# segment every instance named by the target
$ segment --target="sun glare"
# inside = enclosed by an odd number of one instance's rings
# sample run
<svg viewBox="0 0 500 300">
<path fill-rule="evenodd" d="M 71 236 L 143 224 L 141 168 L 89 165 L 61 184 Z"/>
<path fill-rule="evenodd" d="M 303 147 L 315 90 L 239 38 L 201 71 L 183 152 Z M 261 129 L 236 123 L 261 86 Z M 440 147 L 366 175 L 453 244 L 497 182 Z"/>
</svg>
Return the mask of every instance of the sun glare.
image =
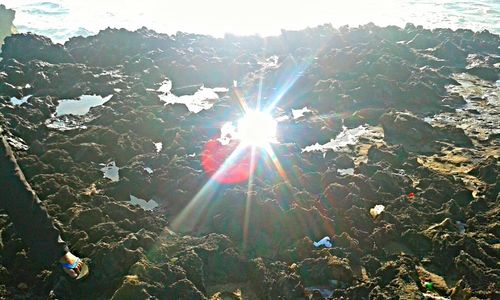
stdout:
<svg viewBox="0 0 500 300">
<path fill-rule="evenodd" d="M 270 114 L 260 111 L 247 111 L 244 117 L 239 120 L 237 126 L 237 138 L 244 144 L 263 147 L 270 143 L 276 142 L 276 133 L 277 123 Z"/>
</svg>

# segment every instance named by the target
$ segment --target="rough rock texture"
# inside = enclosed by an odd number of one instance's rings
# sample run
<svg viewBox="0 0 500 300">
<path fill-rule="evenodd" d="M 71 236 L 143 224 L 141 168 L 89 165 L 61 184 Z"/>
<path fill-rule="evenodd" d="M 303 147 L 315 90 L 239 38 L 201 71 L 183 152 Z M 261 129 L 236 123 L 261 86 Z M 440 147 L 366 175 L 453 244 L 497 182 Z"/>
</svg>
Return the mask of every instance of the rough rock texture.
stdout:
<svg viewBox="0 0 500 300">
<path fill-rule="evenodd" d="M 0 211 L 0 298 L 59 299 L 248 299 L 443 299 L 437 297 L 493 299 L 499 296 L 500 178 L 498 159 L 500 155 L 498 103 L 499 37 L 486 31 L 436 29 L 431 31 L 409 24 L 404 28 L 392 26 L 383 28 L 370 24 L 358 28 L 322 26 L 301 31 L 284 31 L 281 36 L 265 38 L 228 36 L 223 39 L 184 33 L 165 35 L 143 28 L 133 32 L 122 29 L 107 29 L 92 37 L 75 37 L 62 46 L 45 37 L 30 34 L 14 35 L 5 39 L 0 66 L 0 124 L 6 128 L 22 169 L 76 253 L 92 259 L 90 278 L 76 285 L 55 269 L 47 270 L 35 263 L 5 214 Z M 272 114 L 282 120 L 278 123 L 278 143 L 271 145 L 276 156 L 274 163 L 262 150 L 251 182 L 229 185 L 213 183 L 203 171 L 201 154 L 207 142 L 220 134 L 220 126 L 243 115 L 238 102 L 243 96 L 251 107 L 259 101 L 266 106 L 281 96 Z M 159 99 L 166 93 L 157 90 L 168 81 L 177 96 L 194 94 L 200 87 L 228 87 L 212 107 L 195 114 L 181 104 L 167 105 Z M 113 97 L 106 104 L 92 108 L 86 115 L 54 116 L 60 101 L 93 94 Z M 129 203 L 130 196 L 158 202 L 159 206 L 150 212 Z M 119 168 L 119 181 L 103 178 L 102 167 L 113 161 Z M 335 150 L 304 152 L 305 146 L 327 143 L 336 138 Z M 291 110 L 307 106 L 312 112 L 293 120 Z M 332 248 L 314 247 L 312 243 L 329 235 Z M 369 212 L 376 205 L 384 205 L 384 211 L 374 219 Z M 13 104 L 10 98 L 30 96 L 24 104 Z M 433 282 L 433 290 L 426 290 L 424 282 Z M 163 143 L 160 151 L 153 143 Z"/>
</svg>

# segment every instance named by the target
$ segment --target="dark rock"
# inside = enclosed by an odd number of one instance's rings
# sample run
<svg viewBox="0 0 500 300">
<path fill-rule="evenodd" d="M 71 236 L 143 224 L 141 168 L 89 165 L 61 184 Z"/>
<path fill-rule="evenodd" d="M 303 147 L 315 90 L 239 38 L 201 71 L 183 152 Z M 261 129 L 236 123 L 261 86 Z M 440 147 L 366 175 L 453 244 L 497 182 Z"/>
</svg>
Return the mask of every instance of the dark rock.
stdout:
<svg viewBox="0 0 500 300">
<path fill-rule="evenodd" d="M 482 161 L 479 165 L 470 171 L 469 170 L 469 174 L 477 177 L 485 182 L 489 184 L 493 184 L 497 182 L 497 178 L 500 174 L 500 165 L 497 159 L 490 155 L 486 160 Z"/>
<path fill-rule="evenodd" d="M 331 279 L 349 283 L 353 282 L 353 274 L 348 262 L 346 259 L 340 259 L 334 256 L 328 256 L 330 257 L 318 258 L 317 259 L 309 258 L 304 260 L 300 263 L 298 271 L 305 285 L 312 285 L 325 284 Z"/>
<path fill-rule="evenodd" d="M 195 252 L 191 250 L 182 255 L 177 262 L 186 272 L 186 276 L 201 292 L 206 293 L 204 266 L 203 262 L 200 258 Z"/>
<path fill-rule="evenodd" d="M 486 67 L 474 67 L 470 69 L 469 68 L 467 72 L 473 75 L 477 76 L 482 79 L 494 82 L 498 80 L 499 80 L 500 76 L 498 70 L 494 68 Z"/>
<path fill-rule="evenodd" d="M 31 60 L 37 59 L 51 63 L 63 63 L 72 62 L 73 59 L 63 46 L 59 44 L 53 44 L 49 38 L 43 36 L 32 34 L 16 34 L 6 38 L 2 47 L 2 57 L 5 59 L 15 59 L 22 63 L 28 62 Z"/>
<path fill-rule="evenodd" d="M 169 286 L 166 290 L 167 296 L 166 294 L 165 299 L 176 299 L 197 300 L 203 300 L 207 298 L 196 288 L 192 282 L 187 279 L 182 279 Z"/>
<path fill-rule="evenodd" d="M 392 143 L 398 143 L 403 145 L 407 151 L 414 151 L 424 153 L 432 153 L 438 151 L 439 147 L 438 140 L 451 142 L 459 146 L 468 147 L 472 146 L 472 142 L 462 129 L 455 127 L 436 128 L 427 123 L 415 116 L 409 113 L 393 112 L 383 114 L 380 120 L 381 124 L 384 130 L 384 139 Z"/>
<path fill-rule="evenodd" d="M 349 156 L 345 155 L 341 155 L 334 160 L 335 166 L 339 169 L 343 169 L 354 168 L 354 162 Z"/>
<path fill-rule="evenodd" d="M 122 284 L 116 291 L 113 295 L 111 299 L 119 300 L 120 299 L 148 299 L 152 296 L 146 292 L 147 283 L 141 282 L 137 276 L 126 276 Z"/>
</svg>

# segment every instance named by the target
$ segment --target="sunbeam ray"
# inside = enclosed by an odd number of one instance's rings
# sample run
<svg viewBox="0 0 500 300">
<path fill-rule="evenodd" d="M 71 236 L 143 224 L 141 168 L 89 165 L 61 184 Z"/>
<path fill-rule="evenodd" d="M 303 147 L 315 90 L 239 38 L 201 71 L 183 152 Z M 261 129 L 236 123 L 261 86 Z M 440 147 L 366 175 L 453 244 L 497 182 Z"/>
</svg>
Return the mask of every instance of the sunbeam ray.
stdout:
<svg viewBox="0 0 500 300">
<path fill-rule="evenodd" d="M 246 148 L 240 145 L 239 144 L 219 168 L 210 178 L 207 182 L 172 222 L 172 230 L 180 230 L 182 226 L 182 231 L 189 231 L 194 229 L 201 216 L 206 210 L 211 200 L 216 193 L 220 186 L 220 184 L 217 179 L 224 175 L 225 172 L 231 167 Z"/>
<path fill-rule="evenodd" d="M 251 170 L 249 179 L 248 181 L 247 196 L 245 206 L 244 220 L 243 227 L 243 249 L 247 250 L 246 249 L 248 237 L 248 231 L 250 220 L 251 204 L 251 200 L 254 176 L 254 172 L 252 170 L 255 170 L 255 155 L 256 147 L 252 147 L 251 151 L 250 170 Z"/>
</svg>

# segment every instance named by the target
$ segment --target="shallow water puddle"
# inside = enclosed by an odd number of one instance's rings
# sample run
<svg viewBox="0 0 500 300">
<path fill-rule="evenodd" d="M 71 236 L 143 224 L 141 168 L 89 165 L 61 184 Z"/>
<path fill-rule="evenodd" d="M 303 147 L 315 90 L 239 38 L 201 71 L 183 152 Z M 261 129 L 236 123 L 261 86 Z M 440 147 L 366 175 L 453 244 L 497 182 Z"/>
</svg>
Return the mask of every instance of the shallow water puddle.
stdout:
<svg viewBox="0 0 500 300">
<path fill-rule="evenodd" d="M 60 116 L 72 114 L 73 115 L 83 115 L 87 114 L 90 110 L 90 108 L 102 105 L 110 100 L 114 95 L 109 95 L 104 97 L 97 95 L 83 95 L 79 97 L 79 100 L 69 99 L 64 99 L 59 101 L 59 104 L 56 109 L 56 116 Z"/>
<path fill-rule="evenodd" d="M 183 104 L 187 107 L 190 112 L 197 113 L 203 110 L 208 110 L 220 99 L 219 94 L 228 92 L 228 89 L 220 87 L 214 88 L 207 88 L 202 86 L 201 88 L 192 95 L 177 96 L 170 92 L 168 92 L 165 94 L 159 95 L 160 100 L 168 104 Z M 159 88 L 166 91 L 167 87 L 162 89 L 163 86 Z"/>
<path fill-rule="evenodd" d="M 26 96 L 25 96 L 20 99 L 19 99 L 15 97 L 11 97 L 10 101 L 12 105 L 17 106 L 19 106 L 27 102 L 30 97 L 31 99 L 32 95 L 28 95 Z"/>
<path fill-rule="evenodd" d="M 467 135 L 480 141 L 484 141 L 489 139 L 491 135 L 500 134 L 500 126 L 498 120 L 500 115 L 499 111 L 500 103 L 500 81 L 494 83 L 483 80 L 475 76 L 464 73 L 460 74 L 453 74 L 452 78 L 456 80 L 460 85 L 452 85 L 446 86 L 448 93 L 462 96 L 465 99 L 466 103 L 463 107 L 459 108 L 454 112 L 447 112 L 424 118 L 424 120 L 432 125 L 453 125 L 464 130 Z"/>
<path fill-rule="evenodd" d="M 492 82 L 483 80 L 476 76 L 464 73 L 451 75 L 458 83 L 458 85 L 449 85 L 445 87 L 450 95 L 461 96 L 467 102 L 453 112 L 445 112 L 423 119 L 434 126 L 455 126 L 464 130 L 465 134 L 471 138 L 474 143 L 475 148 L 460 148 L 456 147 L 452 150 L 447 149 L 438 154 L 430 156 L 421 156 L 417 158 L 418 163 L 439 173 L 451 174 L 462 181 L 475 197 L 485 188 L 485 183 L 474 176 L 468 174 L 469 171 L 476 167 L 478 162 L 489 156 L 500 156 L 500 140 L 494 136 L 500 134 L 500 108 L 500 81 Z"/>
<path fill-rule="evenodd" d="M 113 161 L 107 164 L 99 164 L 104 167 L 99 170 L 103 172 L 103 177 L 106 178 L 110 179 L 111 181 L 115 182 L 119 181 L 119 167 L 117 167 L 115 161 Z"/>
<path fill-rule="evenodd" d="M 145 210 L 150 211 L 159 206 L 159 204 L 155 201 L 152 199 L 148 201 L 136 197 L 132 195 L 130 195 L 130 199 L 129 203 L 133 205 L 137 205 L 141 207 L 141 208 Z"/>
<path fill-rule="evenodd" d="M 103 97 L 96 95 L 83 95 L 77 98 L 81 100 L 67 99 L 59 100 L 59 104 L 56 109 L 56 113 L 49 119 L 45 121 L 45 125 L 49 128 L 61 131 L 65 131 L 79 129 L 87 129 L 87 127 L 83 124 L 91 121 L 97 118 L 99 116 L 93 116 L 88 113 L 92 107 L 97 107 L 109 101 L 114 95 L 110 95 Z"/>
</svg>

